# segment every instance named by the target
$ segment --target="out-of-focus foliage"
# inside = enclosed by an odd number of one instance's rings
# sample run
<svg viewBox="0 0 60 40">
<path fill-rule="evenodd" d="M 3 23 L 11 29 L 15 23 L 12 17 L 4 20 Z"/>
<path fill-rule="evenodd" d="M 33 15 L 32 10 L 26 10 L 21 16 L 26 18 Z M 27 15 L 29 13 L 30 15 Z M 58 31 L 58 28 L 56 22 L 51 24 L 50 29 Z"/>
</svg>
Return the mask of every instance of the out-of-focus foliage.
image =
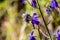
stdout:
<svg viewBox="0 0 60 40">
<path fill-rule="evenodd" d="M 39 0 L 40 5 L 43 6 L 48 6 L 50 2 L 50 0 Z"/>
<path fill-rule="evenodd" d="M 30 20 L 30 23 L 26 23 L 24 18 L 22 17 L 22 14 L 26 13 L 25 14 L 30 14 L 32 16 L 34 12 L 36 12 L 38 17 L 39 17 L 39 22 L 40 22 L 40 25 L 39 26 L 41 27 L 40 29 L 46 34 L 47 34 L 47 32 L 45 28 L 45 25 L 44 25 L 44 20 L 42 20 L 42 15 L 41 15 L 41 12 L 39 11 L 38 4 L 37 4 L 37 8 L 35 8 L 30 5 L 31 3 L 30 4 L 25 0 L 25 6 L 23 7 L 21 5 L 19 6 L 21 8 L 21 10 L 18 8 L 18 5 L 19 3 L 18 3 L 18 0 L 0 0 L 0 20 L 1 22 L 0 22 L 0 25 L 3 25 L 1 26 L 2 29 L 1 30 L 2 30 L 2 34 L 6 36 L 6 40 L 29 40 L 29 37 L 28 34 L 30 34 L 32 31 L 34 31 L 34 36 L 36 36 L 36 40 L 39 40 L 41 38 L 39 37 L 39 33 L 38 33 L 38 27 L 35 25 L 36 26 L 36 29 L 33 29 L 33 26 Z M 60 26 L 60 13 L 57 12 L 56 10 L 51 10 L 51 13 L 49 14 L 46 12 L 47 7 L 49 7 L 50 3 L 51 0 L 38 0 L 40 6 L 43 14 L 43 16 L 48 26 L 49 32 L 52 34 L 54 33 L 55 30 L 58 26 Z M 45 38 L 46 37 L 41 34 L 42 38 L 44 40 L 44 39 L 47 39 Z M 13 2 L 14 5 L 11 5 L 11 2 Z M 58 3 L 60 0 L 57 0 Z M 56 39 L 56 37 L 53 38 Z M 59 9 L 60 10 L 60 8 Z M 20 11 L 18 12 L 18 11 Z M 6 15 L 4 16 L 4 15 Z M 0 34 L 0 35 L 2 35 Z M 13 1 L 14 1 L 14 2 Z M 18 10 L 19 9 L 19 10 Z M 57 14 L 57 15 L 56 15 Z M 6 16 L 7 15 L 7 16 Z M 58 15 L 58 16 L 57 15 Z M 3 18 L 2 18 L 3 17 Z M 50 22 L 51 21 L 51 22 Z M 50 23 L 49 23 L 50 22 Z M 49 24 L 48 23 L 49 23 Z M 3 38 L 2 39 L 3 39 Z"/>
</svg>

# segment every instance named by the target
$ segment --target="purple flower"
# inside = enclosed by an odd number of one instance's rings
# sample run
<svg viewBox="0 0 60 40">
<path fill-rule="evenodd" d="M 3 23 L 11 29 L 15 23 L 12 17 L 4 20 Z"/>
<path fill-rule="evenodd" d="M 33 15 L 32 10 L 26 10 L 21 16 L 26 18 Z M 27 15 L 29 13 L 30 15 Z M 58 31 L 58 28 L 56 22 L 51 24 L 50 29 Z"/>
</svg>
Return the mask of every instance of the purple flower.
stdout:
<svg viewBox="0 0 60 40">
<path fill-rule="evenodd" d="M 39 18 L 35 12 L 31 18 L 32 24 L 35 25 L 33 24 L 39 25 L 40 21 L 39 23 Z"/>
<path fill-rule="evenodd" d="M 58 30 L 57 33 L 58 35 L 57 40 L 60 40 L 60 30 Z"/>
<path fill-rule="evenodd" d="M 31 35 L 33 35 L 34 31 L 32 31 Z"/>
<path fill-rule="evenodd" d="M 29 36 L 29 40 L 36 40 L 35 36 L 33 36 L 34 31 L 32 31 L 32 32 Z"/>
<path fill-rule="evenodd" d="M 24 4 L 25 0 L 21 0 L 21 3 Z"/>
<path fill-rule="evenodd" d="M 60 40 L 60 34 L 58 34 L 59 36 L 58 35 L 57 40 Z"/>
<path fill-rule="evenodd" d="M 57 38 L 57 40 L 60 40 L 60 29 L 57 29 L 54 33 L 54 34 Z"/>
<path fill-rule="evenodd" d="M 36 7 L 36 1 L 34 0 L 32 2 L 32 6 L 35 7 Z"/>
<path fill-rule="evenodd" d="M 58 7 L 58 2 L 57 4 L 56 0 L 52 0 L 50 6 L 50 8 L 54 8 Z"/>
</svg>

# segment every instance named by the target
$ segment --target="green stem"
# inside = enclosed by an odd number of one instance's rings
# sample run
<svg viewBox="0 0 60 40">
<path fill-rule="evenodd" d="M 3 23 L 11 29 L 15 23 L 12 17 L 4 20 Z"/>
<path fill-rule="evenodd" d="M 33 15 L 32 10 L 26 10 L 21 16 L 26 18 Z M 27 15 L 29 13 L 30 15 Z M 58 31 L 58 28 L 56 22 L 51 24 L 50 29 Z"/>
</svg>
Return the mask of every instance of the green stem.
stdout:
<svg viewBox="0 0 60 40">
<path fill-rule="evenodd" d="M 26 0 L 31 7 L 33 7 L 28 0 Z M 37 6 L 36 9 L 38 9 Z"/>
<path fill-rule="evenodd" d="M 40 26 L 38 24 L 38 31 L 40 40 L 42 40 L 41 34 L 39 28 L 40 30 Z"/>
<path fill-rule="evenodd" d="M 51 36 L 48 29 L 47 25 L 44 19 L 43 14 L 41 10 L 40 6 L 38 2 L 38 0 L 37 1 L 39 8 L 39 10 L 43 19 L 46 29 L 49 35 L 51 40 L 52 40 Z"/>
</svg>

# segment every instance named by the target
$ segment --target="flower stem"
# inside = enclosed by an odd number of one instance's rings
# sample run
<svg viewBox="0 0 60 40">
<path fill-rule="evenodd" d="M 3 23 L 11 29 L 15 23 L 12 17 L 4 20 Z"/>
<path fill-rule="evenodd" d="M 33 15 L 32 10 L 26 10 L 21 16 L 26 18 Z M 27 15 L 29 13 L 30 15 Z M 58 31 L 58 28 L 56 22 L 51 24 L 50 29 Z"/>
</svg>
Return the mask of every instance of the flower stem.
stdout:
<svg viewBox="0 0 60 40">
<path fill-rule="evenodd" d="M 41 33 L 40 32 L 40 28 L 38 24 L 38 31 L 40 39 L 41 40 L 42 40 Z"/>
<path fill-rule="evenodd" d="M 39 7 L 39 10 L 41 14 L 43 20 L 47 31 L 49 35 L 51 40 L 52 40 L 51 36 L 48 29 L 47 25 L 44 19 L 43 14 L 41 10 L 40 6 L 38 2 L 38 0 L 37 1 L 37 3 Z"/>
<path fill-rule="evenodd" d="M 31 7 L 33 7 L 28 0 L 26 0 Z M 36 9 L 38 9 L 37 6 Z"/>
</svg>

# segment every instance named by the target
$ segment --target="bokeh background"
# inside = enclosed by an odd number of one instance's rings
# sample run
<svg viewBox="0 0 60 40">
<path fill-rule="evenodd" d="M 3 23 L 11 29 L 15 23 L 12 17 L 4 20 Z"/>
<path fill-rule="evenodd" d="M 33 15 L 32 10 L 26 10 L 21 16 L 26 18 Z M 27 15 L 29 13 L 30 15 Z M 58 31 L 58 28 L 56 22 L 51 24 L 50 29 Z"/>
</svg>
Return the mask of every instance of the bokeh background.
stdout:
<svg viewBox="0 0 60 40">
<path fill-rule="evenodd" d="M 34 32 L 34 36 L 37 36 L 35 38 L 37 39 L 35 40 L 40 40 L 38 31 L 37 28 L 38 30 L 37 25 L 35 25 L 36 29 L 33 29 L 33 27 L 31 23 L 30 21 L 30 23 L 26 23 L 25 19 L 23 19 L 25 18 L 21 16 L 24 14 L 30 14 L 32 16 L 35 11 L 39 17 L 40 26 L 40 30 L 41 29 L 43 33 L 48 35 L 47 31 L 45 27 L 43 19 L 39 10 L 38 10 L 38 6 L 36 3 L 37 7 L 37 8 L 33 8 L 31 5 L 32 0 L 25 0 L 24 4 L 23 4 L 18 0 L 0 0 L 0 40 L 29 40 L 29 35 L 33 30 Z M 39 3 L 44 17 L 45 22 L 46 20 L 47 26 L 51 35 L 53 39 L 53 40 L 57 40 L 56 35 L 53 34 L 57 31 L 56 30 L 60 29 L 60 0 L 55 0 L 58 2 L 59 8 L 56 8 L 56 11 L 55 9 L 50 11 L 49 15 L 46 11 L 47 8 L 49 7 L 50 3 L 51 0 L 38 0 Z M 40 32 L 41 36 L 41 40 L 50 40 L 46 37 L 41 33 Z"/>
</svg>

